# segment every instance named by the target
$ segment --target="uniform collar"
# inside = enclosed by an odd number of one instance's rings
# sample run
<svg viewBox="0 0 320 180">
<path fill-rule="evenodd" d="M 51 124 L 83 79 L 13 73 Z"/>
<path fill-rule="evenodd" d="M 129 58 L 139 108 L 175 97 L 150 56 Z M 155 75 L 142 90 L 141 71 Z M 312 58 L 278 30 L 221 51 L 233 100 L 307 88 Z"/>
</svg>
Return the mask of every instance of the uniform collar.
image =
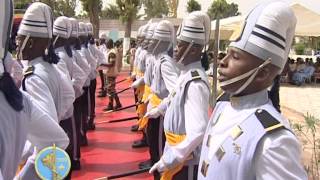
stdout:
<svg viewBox="0 0 320 180">
<path fill-rule="evenodd" d="M 232 107 L 239 110 L 246 109 L 248 109 L 258 107 L 267 103 L 268 103 L 269 99 L 268 97 L 268 93 L 267 89 L 266 89 L 256 93 L 247 95 L 246 96 L 236 97 L 230 97 L 230 102 Z"/>
<path fill-rule="evenodd" d="M 64 46 L 61 46 L 55 49 L 55 51 L 56 53 L 62 51 L 64 51 Z"/>
<path fill-rule="evenodd" d="M 198 62 L 194 62 L 182 67 L 181 68 L 181 74 L 185 74 L 191 69 L 202 69 L 202 66 L 200 61 L 196 61 Z"/>
<path fill-rule="evenodd" d="M 41 62 L 45 62 L 43 59 L 43 57 L 38 57 L 30 61 L 28 61 L 28 65 L 30 66 L 41 63 Z"/>
</svg>

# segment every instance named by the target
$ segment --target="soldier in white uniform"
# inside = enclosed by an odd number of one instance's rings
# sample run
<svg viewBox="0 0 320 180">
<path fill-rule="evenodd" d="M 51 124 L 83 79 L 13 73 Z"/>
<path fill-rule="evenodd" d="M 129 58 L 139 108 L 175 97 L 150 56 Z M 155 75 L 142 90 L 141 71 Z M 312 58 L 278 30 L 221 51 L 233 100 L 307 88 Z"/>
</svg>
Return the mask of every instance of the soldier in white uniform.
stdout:
<svg viewBox="0 0 320 180">
<path fill-rule="evenodd" d="M 105 58 L 103 53 L 97 49 L 94 38 L 93 37 L 93 27 L 91 23 L 86 23 L 88 34 L 88 49 L 90 53 L 91 57 L 92 57 L 95 59 L 96 63 L 95 69 L 92 69 L 90 86 L 89 90 L 90 96 L 90 112 L 89 119 L 87 124 L 88 128 L 88 130 L 94 130 L 95 128 L 94 120 L 95 116 L 95 102 L 96 82 L 96 76 L 97 72 L 96 70 L 99 65 L 104 62 L 105 62 Z"/>
<path fill-rule="evenodd" d="M 83 89 L 90 73 L 90 67 L 88 63 L 84 57 L 80 55 L 81 49 L 81 47 L 79 38 L 79 24 L 77 20 L 73 18 L 69 18 L 70 21 L 72 25 L 72 30 L 71 35 L 69 40 L 71 45 L 73 56 L 75 63 L 79 65 L 79 66 L 82 70 L 84 74 L 81 78 L 81 83 L 79 83 L 75 90 L 76 99 L 74 103 L 74 116 L 76 128 L 76 137 L 77 137 L 74 155 L 74 159 L 72 162 L 72 168 L 78 170 L 81 168 L 80 161 L 81 152 L 80 151 L 80 145 L 82 136 L 81 133 L 81 126 L 83 117 L 87 115 L 83 114 L 87 111 L 86 107 L 82 104 L 88 99 L 87 94 L 84 93 L 84 89 Z"/>
<path fill-rule="evenodd" d="M 137 102 L 142 102 L 142 98 L 144 93 L 144 82 L 145 62 L 145 57 L 147 53 L 147 46 L 146 42 L 149 42 L 145 40 L 148 33 L 148 28 L 150 24 L 145 24 L 147 25 L 142 26 L 140 30 L 140 41 L 138 50 L 136 52 L 134 63 L 134 71 L 132 75 L 132 77 L 134 81 L 131 86 L 134 89 L 135 93 L 135 98 Z M 143 133 L 143 138 L 140 140 L 134 141 L 132 147 L 135 148 L 146 147 L 147 145 L 146 136 L 144 132 Z M 140 118 L 142 118 L 146 110 L 146 104 L 142 104 L 138 105 L 137 109 L 137 113 Z M 139 125 L 132 127 L 132 130 L 135 131 L 139 129 Z"/>
<path fill-rule="evenodd" d="M 67 79 L 59 74 L 58 70 L 52 65 L 58 63 L 59 57 L 55 54 L 51 40 L 53 32 L 52 28 L 53 25 L 51 21 L 52 19 L 50 7 L 42 3 L 33 3 L 27 10 L 20 25 L 17 38 L 18 42 L 18 58 L 21 59 L 28 60 L 28 67 L 23 81 L 22 88 L 35 98 L 43 110 L 50 114 L 58 123 L 69 109 L 74 100 L 74 92 L 72 87 Z M 40 16 L 36 13 L 41 13 L 45 16 Z"/>
<path fill-rule="evenodd" d="M 31 96 L 24 92 L 19 91 L 10 75 L 10 68 L 5 66 L 5 57 L 7 57 L 8 40 L 11 32 L 13 6 L 10 0 L 0 1 L 1 13 L 0 23 L 1 27 L 0 58 L 0 72 L 1 76 L 0 83 L 0 91 L 1 105 L 0 110 L 1 114 L 0 147 L 1 151 L 0 162 L 0 170 L 3 179 L 13 179 L 22 155 L 22 151 L 27 140 L 33 144 L 36 148 L 40 150 L 45 147 L 52 146 L 54 142 L 58 147 L 65 148 L 68 144 L 68 138 L 66 135 L 57 123 L 57 119 L 53 119 L 50 115 L 44 112 L 38 105 L 38 104 Z M 28 160 L 23 172 L 26 174 L 31 174 L 32 180 L 37 177 L 34 170 L 34 156 Z M 31 6 L 37 6 L 37 4 Z"/>
<path fill-rule="evenodd" d="M 153 37 L 150 43 L 150 49 L 152 49 L 155 59 L 153 70 L 153 77 L 151 85 L 151 93 L 149 96 L 148 110 L 155 108 L 161 103 L 162 99 L 166 98 L 169 94 L 173 91 L 179 76 L 174 60 L 168 55 L 168 50 L 174 46 L 175 42 L 176 36 L 173 24 L 168 21 L 164 20 L 158 23 L 155 29 Z M 149 118 L 147 128 L 151 160 L 153 164 L 159 161 L 163 148 L 163 143 L 165 140 L 163 130 L 163 116 L 161 117 Z M 155 171 L 154 176 L 155 180 L 160 178 L 160 174 Z"/>
<path fill-rule="evenodd" d="M 75 92 L 79 90 L 79 86 L 81 89 L 84 82 L 83 78 L 85 75 L 81 68 L 78 66 L 73 58 L 73 55 L 71 47 L 69 43 L 69 38 L 71 34 L 72 29 L 72 25 L 68 17 L 62 16 L 56 19 L 54 23 L 53 29 L 54 41 L 54 47 L 56 52 L 60 58 L 60 62 L 56 65 L 64 77 L 65 76 L 69 79 L 69 83 L 73 88 Z M 74 156 L 77 146 L 78 146 L 77 141 L 77 134 L 75 118 L 73 117 L 74 111 L 74 106 L 72 102 L 71 106 L 60 123 L 60 125 L 65 131 L 67 133 L 70 140 L 70 144 L 66 150 L 70 157 L 73 165 L 77 163 L 74 162 Z M 67 178 L 71 178 L 71 170 L 70 172 Z M 70 168 L 73 169 L 73 167 Z"/>
<path fill-rule="evenodd" d="M 144 26 L 140 26 L 142 27 L 139 27 L 137 37 L 137 48 L 134 55 L 133 66 L 131 74 L 131 80 L 134 82 L 136 79 L 137 71 L 137 67 L 139 58 L 138 58 L 140 53 L 142 49 L 142 43 L 144 39 L 143 33 L 142 33 Z M 135 103 L 139 102 L 137 93 L 136 88 L 134 88 L 134 93 Z M 138 131 L 139 127 L 139 125 L 138 124 L 131 126 L 131 131 Z"/>
<path fill-rule="evenodd" d="M 166 138 L 166 142 L 163 154 L 159 161 L 153 165 L 149 172 L 151 173 L 155 171 L 162 172 L 161 179 L 169 180 L 174 179 L 196 179 L 197 170 L 200 154 L 200 147 L 207 123 L 208 119 L 209 97 L 209 89 L 208 80 L 201 62 L 203 57 L 201 52 L 209 42 L 210 32 L 210 20 L 207 14 L 199 11 L 194 11 L 187 16 L 183 21 L 178 32 L 176 48 L 174 50 L 174 58 L 181 72 L 174 91 L 169 95 L 170 103 L 163 101 L 155 110 L 150 111 L 150 115 L 160 114 L 160 112 L 164 113 L 165 108 L 160 108 L 159 106 L 167 105 L 164 117 L 164 130 Z"/>
<path fill-rule="evenodd" d="M 88 49 L 88 32 L 86 24 L 82 22 L 79 22 L 79 36 L 81 47 L 80 53 L 82 58 L 86 60 L 89 65 L 90 72 L 88 77 L 84 85 L 84 90 L 82 106 L 83 107 L 82 112 L 83 112 L 82 116 L 81 125 L 81 145 L 86 146 L 88 145 L 87 137 L 86 133 L 88 128 L 87 125 L 90 115 L 90 91 L 89 91 L 92 78 L 93 79 L 95 79 L 96 75 L 96 70 L 97 62 L 95 58 L 91 55 Z"/>
<path fill-rule="evenodd" d="M 294 13 L 286 3 L 279 1 L 267 1 L 258 5 L 250 12 L 245 21 L 243 30 L 238 39 L 230 44 L 226 57 L 219 62 L 218 79 L 222 89 L 231 95 L 230 101 L 219 102 L 216 106 L 211 118 L 204 137 L 198 175 L 198 180 L 211 179 L 228 180 L 232 179 L 243 180 L 260 180 L 264 179 L 271 180 L 281 179 L 286 180 L 297 180 L 307 179 L 307 175 L 300 161 L 301 157 L 300 145 L 296 137 L 290 128 L 288 122 L 273 106 L 268 96 L 267 90 L 272 84 L 273 80 L 282 70 L 286 63 L 295 32 L 296 20 Z"/>
</svg>

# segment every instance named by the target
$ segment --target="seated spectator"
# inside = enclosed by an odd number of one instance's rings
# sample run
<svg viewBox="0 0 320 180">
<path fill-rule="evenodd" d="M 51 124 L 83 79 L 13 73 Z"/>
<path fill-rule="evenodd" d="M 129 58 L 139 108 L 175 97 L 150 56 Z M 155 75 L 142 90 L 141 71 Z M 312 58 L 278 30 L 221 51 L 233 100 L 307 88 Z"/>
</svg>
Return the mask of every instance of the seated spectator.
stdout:
<svg viewBox="0 0 320 180">
<path fill-rule="evenodd" d="M 299 70 L 300 71 L 297 71 L 293 74 L 292 81 L 293 84 L 300 86 L 307 80 L 305 79 L 310 79 L 313 74 L 314 74 L 315 70 L 315 68 L 312 61 L 308 61 L 308 63 L 304 68 Z"/>
<path fill-rule="evenodd" d="M 288 60 L 289 69 L 288 70 L 288 82 L 291 82 L 292 81 L 292 77 L 295 71 L 296 71 L 297 65 L 295 63 L 294 59 L 289 59 L 291 60 Z"/>
<path fill-rule="evenodd" d="M 304 60 L 301 58 L 297 58 L 296 67 L 296 72 L 298 72 L 303 71 L 303 70 L 306 66 Z"/>
<path fill-rule="evenodd" d="M 320 57 L 317 57 L 315 65 L 315 73 L 320 73 Z"/>
</svg>

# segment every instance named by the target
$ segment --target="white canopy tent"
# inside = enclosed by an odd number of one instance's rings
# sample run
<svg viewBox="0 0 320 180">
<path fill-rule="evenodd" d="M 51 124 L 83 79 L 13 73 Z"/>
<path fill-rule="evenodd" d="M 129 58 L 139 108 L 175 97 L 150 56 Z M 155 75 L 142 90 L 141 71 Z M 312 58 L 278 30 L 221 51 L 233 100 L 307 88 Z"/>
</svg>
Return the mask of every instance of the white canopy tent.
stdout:
<svg viewBox="0 0 320 180">
<path fill-rule="evenodd" d="M 296 31 L 295 35 L 300 36 L 312 36 L 316 37 L 320 36 L 320 14 L 317 13 L 307 8 L 299 3 L 296 3 L 291 5 L 291 7 L 293 10 L 297 18 L 297 22 Z M 227 18 L 220 20 L 220 39 L 223 40 L 229 40 L 232 36 L 233 32 L 234 32 L 240 28 L 245 17 L 243 16 L 236 16 Z M 211 24 L 211 28 L 212 32 L 211 33 L 212 37 L 210 38 L 213 38 L 214 32 L 216 28 L 215 26 L 216 22 L 212 20 Z"/>
</svg>

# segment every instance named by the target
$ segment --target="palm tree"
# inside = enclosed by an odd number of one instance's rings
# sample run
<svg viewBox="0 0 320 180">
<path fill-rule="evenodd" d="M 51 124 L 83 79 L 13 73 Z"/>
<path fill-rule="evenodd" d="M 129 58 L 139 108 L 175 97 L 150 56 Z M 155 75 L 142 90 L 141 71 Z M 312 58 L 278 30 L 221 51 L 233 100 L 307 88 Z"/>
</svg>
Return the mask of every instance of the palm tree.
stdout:
<svg viewBox="0 0 320 180">
<path fill-rule="evenodd" d="M 83 6 L 85 11 L 88 13 L 90 21 L 91 22 L 93 26 L 93 31 L 95 39 L 96 38 L 99 36 L 99 27 L 100 29 L 99 15 L 101 11 L 102 5 L 102 1 L 100 0 L 81 0 Z"/>
<path fill-rule="evenodd" d="M 124 23 L 126 24 L 125 36 L 123 37 L 127 38 L 130 38 L 131 34 L 131 27 L 134 20 L 138 18 L 137 14 L 140 7 L 140 3 L 139 0 L 117 0 L 116 2 L 119 8 L 120 12 L 120 20 Z"/>
<path fill-rule="evenodd" d="M 118 5 L 120 13 L 120 19 L 124 24 L 125 22 L 125 33 L 123 43 L 123 54 L 125 54 L 128 50 L 130 45 L 131 29 L 133 21 L 139 18 L 138 13 L 139 8 L 140 10 L 140 1 L 138 0 L 117 0 L 116 3 Z"/>
<path fill-rule="evenodd" d="M 102 10 L 101 15 L 102 18 L 111 19 L 119 19 L 120 15 L 120 11 L 117 5 L 113 5 L 111 3 L 108 7 Z"/>
<path fill-rule="evenodd" d="M 179 0 L 168 0 L 169 9 L 170 15 L 170 17 L 172 17 L 176 18 L 177 16 L 177 10 L 179 2 Z"/>
</svg>

